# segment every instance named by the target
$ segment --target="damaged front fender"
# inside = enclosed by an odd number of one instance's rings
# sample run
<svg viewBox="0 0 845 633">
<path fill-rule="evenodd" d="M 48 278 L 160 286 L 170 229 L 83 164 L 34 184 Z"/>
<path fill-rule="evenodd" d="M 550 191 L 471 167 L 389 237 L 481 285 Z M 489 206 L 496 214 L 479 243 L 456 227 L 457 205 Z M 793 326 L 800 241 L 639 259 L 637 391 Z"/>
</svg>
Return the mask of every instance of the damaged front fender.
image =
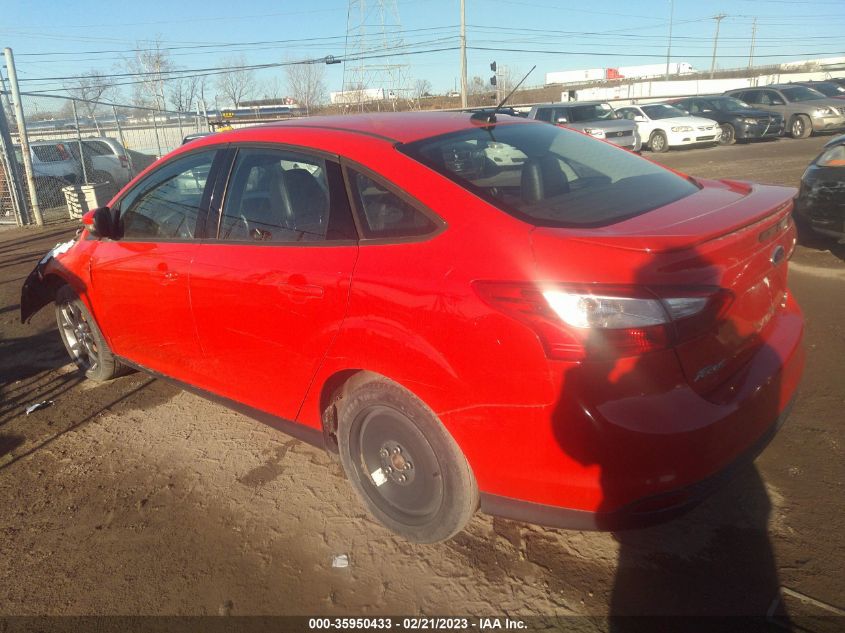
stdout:
<svg viewBox="0 0 845 633">
<path fill-rule="evenodd" d="M 53 302 L 57 288 L 66 282 L 56 274 L 51 274 L 58 258 L 72 247 L 75 243 L 75 239 L 57 245 L 46 254 L 27 277 L 22 287 L 20 304 L 21 314 L 21 322 L 26 323 L 43 307 Z"/>
</svg>

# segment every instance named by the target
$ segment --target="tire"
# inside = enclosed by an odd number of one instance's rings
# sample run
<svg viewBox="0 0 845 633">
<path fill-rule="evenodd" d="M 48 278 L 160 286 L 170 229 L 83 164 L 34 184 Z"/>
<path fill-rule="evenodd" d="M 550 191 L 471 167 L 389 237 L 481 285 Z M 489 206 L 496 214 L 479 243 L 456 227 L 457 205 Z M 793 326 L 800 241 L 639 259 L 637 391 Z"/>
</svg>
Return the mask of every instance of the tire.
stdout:
<svg viewBox="0 0 845 633">
<path fill-rule="evenodd" d="M 433 543 L 447 540 L 462 530 L 478 508 L 479 494 L 475 479 L 463 453 L 432 411 L 420 400 L 397 384 L 384 378 L 374 378 L 356 387 L 339 402 L 337 438 L 341 462 L 351 485 L 377 521 L 388 529 L 409 540 L 420 543 Z"/>
<path fill-rule="evenodd" d="M 57 290 L 55 301 L 55 309 L 58 328 L 63 342 L 72 360 L 87 378 L 100 382 L 108 380 L 132 371 L 115 359 L 92 315 L 73 289 L 67 284 Z"/>
<path fill-rule="evenodd" d="M 734 126 L 728 123 L 719 125 L 722 132 L 719 142 L 720 145 L 732 145 L 736 143 L 736 132 Z"/>
<path fill-rule="evenodd" d="M 64 206 L 67 204 L 62 188 L 69 184 L 57 178 L 46 176 L 48 177 L 39 177 L 35 178 L 36 190 L 40 207 L 47 208 L 52 208 Z"/>
<path fill-rule="evenodd" d="M 789 133 L 792 138 L 808 138 L 812 133 L 812 126 L 809 118 L 805 115 L 795 115 L 791 120 L 789 126 Z"/>
<path fill-rule="evenodd" d="M 107 184 L 114 185 L 115 181 L 113 177 L 110 173 L 103 171 L 98 170 L 93 172 L 91 176 L 92 182 L 98 184 Z"/>
<path fill-rule="evenodd" d="M 652 132 L 649 141 L 649 146 L 652 152 L 661 153 L 667 152 L 669 149 L 667 138 L 665 133 L 659 130 Z"/>
</svg>

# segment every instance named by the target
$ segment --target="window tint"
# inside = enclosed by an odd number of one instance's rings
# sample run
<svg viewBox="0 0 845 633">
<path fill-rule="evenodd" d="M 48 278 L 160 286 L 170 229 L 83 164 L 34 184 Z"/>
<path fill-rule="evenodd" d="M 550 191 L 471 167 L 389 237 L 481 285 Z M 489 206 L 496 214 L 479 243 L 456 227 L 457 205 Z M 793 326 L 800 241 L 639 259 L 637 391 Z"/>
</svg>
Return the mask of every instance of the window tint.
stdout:
<svg viewBox="0 0 845 633">
<path fill-rule="evenodd" d="M 743 92 L 735 93 L 731 96 L 734 96 L 738 99 L 747 103 L 760 104 L 761 102 L 760 98 L 761 98 L 762 91 L 753 90 Z"/>
<path fill-rule="evenodd" d="M 536 113 L 536 119 L 541 121 L 550 122 L 552 121 L 552 117 L 553 109 L 549 108 L 539 108 Z"/>
<path fill-rule="evenodd" d="M 434 232 L 437 228 L 436 224 L 428 217 L 416 208 L 375 180 L 355 170 L 349 170 L 351 184 L 356 203 L 362 214 L 362 228 L 365 238 L 388 238 L 421 236 Z"/>
<path fill-rule="evenodd" d="M 338 165 L 320 158 L 289 151 L 266 149 L 242 149 L 238 153 L 220 220 L 219 239 L 234 241 L 297 242 L 357 238 L 355 232 Z M 332 195 L 332 191 L 339 191 L 341 195 Z"/>
<path fill-rule="evenodd" d="M 699 190 L 692 182 L 635 155 L 610 145 L 560 127 L 526 123 L 497 125 L 494 130 L 474 129 L 427 139 L 400 146 L 400 150 L 430 167 L 504 211 L 538 226 L 603 226 L 679 200 Z M 494 143 L 497 156 L 509 156 L 508 161 L 493 166 L 487 159 Z M 461 149 L 456 160 L 456 147 Z"/>
<path fill-rule="evenodd" d="M 129 193 L 120 203 L 120 222 L 123 239 L 193 239 L 197 218 L 203 198 L 206 183 L 216 151 L 212 150 L 195 153 L 175 160 L 161 167 Z"/>
<path fill-rule="evenodd" d="M 69 158 L 66 148 L 63 144 L 58 144 L 54 145 L 44 145 L 32 146 L 32 151 L 39 160 L 43 162 L 60 162 Z"/>
<path fill-rule="evenodd" d="M 87 141 L 83 141 L 85 148 L 93 155 L 99 156 L 106 155 L 111 155 L 114 153 L 109 145 L 102 141 L 85 140 Z"/>
</svg>

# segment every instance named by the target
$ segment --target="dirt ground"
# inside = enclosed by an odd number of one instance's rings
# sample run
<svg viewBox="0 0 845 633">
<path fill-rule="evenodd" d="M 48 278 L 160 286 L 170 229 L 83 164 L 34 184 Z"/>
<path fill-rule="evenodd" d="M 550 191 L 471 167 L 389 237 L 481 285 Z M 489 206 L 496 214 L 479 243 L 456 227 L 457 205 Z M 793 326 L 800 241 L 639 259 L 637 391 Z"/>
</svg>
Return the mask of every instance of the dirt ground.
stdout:
<svg viewBox="0 0 845 633">
<path fill-rule="evenodd" d="M 82 380 L 63 351 L 50 308 L 41 311 L 28 326 L 19 323 L 19 291 L 24 278 L 45 251 L 75 230 L 66 222 L 41 229 L 9 229 L 0 232 L 0 615 L 167 614 L 345 614 L 602 615 L 615 614 L 765 614 L 786 586 L 785 607 L 793 617 L 827 614 L 823 606 L 797 597 L 799 593 L 831 605 L 844 606 L 845 462 L 843 455 L 845 325 L 845 248 L 818 240 L 799 248 L 791 265 L 791 287 L 805 311 L 808 360 L 804 380 L 790 419 L 756 464 L 688 515 L 665 525 L 617 534 L 555 530 L 477 515 L 468 530 L 445 544 L 422 546 L 402 541 L 370 520 L 335 462 L 321 451 L 164 382 L 136 373 L 103 385 Z M 793 185 L 825 139 L 812 139 L 679 152 L 650 157 L 697 176 L 738 178 Z M 25 416 L 26 404 L 54 400 L 53 405 Z M 348 568 L 332 568 L 333 555 L 348 554 Z"/>
</svg>

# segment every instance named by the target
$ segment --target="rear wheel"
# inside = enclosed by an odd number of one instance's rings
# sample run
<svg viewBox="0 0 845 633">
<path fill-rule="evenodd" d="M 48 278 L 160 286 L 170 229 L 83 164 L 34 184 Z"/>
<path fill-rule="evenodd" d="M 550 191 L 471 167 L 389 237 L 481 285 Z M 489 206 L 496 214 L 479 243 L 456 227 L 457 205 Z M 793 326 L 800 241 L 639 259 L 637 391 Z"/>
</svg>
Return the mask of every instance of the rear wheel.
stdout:
<svg viewBox="0 0 845 633">
<path fill-rule="evenodd" d="M 730 123 L 720 124 L 721 132 L 721 136 L 719 142 L 720 145 L 733 145 L 736 141 L 736 134 L 735 129 Z"/>
<path fill-rule="evenodd" d="M 430 409 L 412 394 L 393 382 L 383 378 L 376 378 L 355 388 L 340 403 L 338 414 L 338 446 L 343 467 L 354 489 L 376 519 L 384 526 L 407 539 L 422 543 L 432 543 L 448 539 L 463 529 L 477 509 L 479 494 L 475 480 L 467 461 L 455 442 Z"/>
<path fill-rule="evenodd" d="M 652 152 L 662 153 L 668 151 L 669 147 L 665 133 L 659 130 L 652 133 L 649 142 L 649 146 Z"/>
<path fill-rule="evenodd" d="M 810 136 L 812 132 L 812 126 L 809 118 L 805 115 L 795 115 L 791 121 L 789 129 L 791 138 L 806 138 Z"/>
<path fill-rule="evenodd" d="M 95 321 L 85 305 L 69 285 L 64 285 L 57 292 L 55 300 L 55 308 L 58 327 L 63 342 L 72 360 L 87 377 L 96 381 L 105 381 L 129 372 L 129 369 L 117 361 L 105 341 Z"/>
</svg>

